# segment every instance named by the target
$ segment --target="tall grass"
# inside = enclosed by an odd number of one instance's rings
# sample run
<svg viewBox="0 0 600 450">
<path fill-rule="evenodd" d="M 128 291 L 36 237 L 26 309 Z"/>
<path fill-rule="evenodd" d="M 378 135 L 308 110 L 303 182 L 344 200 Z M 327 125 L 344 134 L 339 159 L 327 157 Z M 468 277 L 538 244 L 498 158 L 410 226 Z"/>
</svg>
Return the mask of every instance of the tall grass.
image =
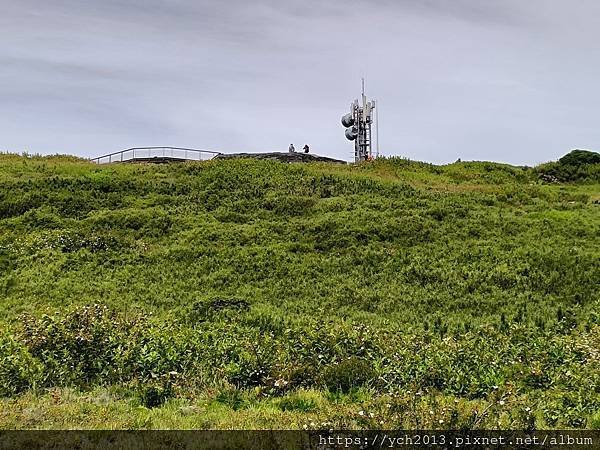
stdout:
<svg viewBox="0 0 600 450">
<path fill-rule="evenodd" d="M 71 158 L 0 156 L 0 319 L 5 331 L 0 336 L 0 395 L 12 398 L 44 394 L 44 389 L 75 388 L 88 392 L 103 386 L 120 387 L 147 407 L 166 407 L 173 398 L 192 402 L 202 395 L 237 410 L 244 404 L 281 405 L 280 423 L 286 423 L 291 408 L 308 421 L 312 414 L 340 426 L 382 426 L 350 411 L 369 405 L 375 409 L 390 404 L 375 416 L 387 426 L 430 426 L 431 407 L 436 418 L 458 427 L 596 427 L 599 406 L 599 355 L 600 215 L 596 201 L 600 186 L 589 177 L 583 184 L 544 183 L 539 170 L 482 162 L 437 166 L 394 158 L 348 167 L 324 164 L 290 165 L 267 161 L 232 160 L 166 165 L 95 165 Z M 330 400 L 318 400 L 303 392 L 315 392 Z M 251 416 L 245 427 L 261 426 Z"/>
</svg>

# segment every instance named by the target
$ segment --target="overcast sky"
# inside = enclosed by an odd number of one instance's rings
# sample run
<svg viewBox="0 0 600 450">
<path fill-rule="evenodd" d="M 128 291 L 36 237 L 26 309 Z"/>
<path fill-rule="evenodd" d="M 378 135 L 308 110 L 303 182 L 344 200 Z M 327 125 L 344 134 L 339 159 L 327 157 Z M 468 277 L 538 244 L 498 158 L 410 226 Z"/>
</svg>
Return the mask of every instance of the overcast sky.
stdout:
<svg viewBox="0 0 600 450">
<path fill-rule="evenodd" d="M 352 143 L 346 140 L 339 120 L 360 93 L 360 76 L 367 78 L 367 94 L 379 100 L 381 153 L 440 163 L 461 159 L 491 160 L 530 165 L 556 158 L 574 148 L 600 149 L 600 0 L 269 0 L 0 0 L 0 150 L 94 156 L 135 146 L 166 145 L 211 149 L 229 152 L 286 150 L 291 141 L 299 148 L 307 142 L 315 153 L 346 159 L 352 158 Z"/>
</svg>

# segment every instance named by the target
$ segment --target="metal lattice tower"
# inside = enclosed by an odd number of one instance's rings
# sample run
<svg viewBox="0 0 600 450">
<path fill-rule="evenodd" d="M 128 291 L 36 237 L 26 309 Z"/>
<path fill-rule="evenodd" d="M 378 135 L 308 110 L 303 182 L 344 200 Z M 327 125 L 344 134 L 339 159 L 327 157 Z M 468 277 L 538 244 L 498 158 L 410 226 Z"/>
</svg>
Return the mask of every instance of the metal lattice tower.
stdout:
<svg viewBox="0 0 600 450">
<path fill-rule="evenodd" d="M 371 160 L 373 156 L 372 147 L 372 127 L 374 120 L 375 100 L 367 101 L 364 91 L 364 78 L 362 81 L 362 91 L 361 100 L 356 99 L 350 106 L 350 112 L 342 117 L 341 122 L 344 127 L 346 127 L 345 134 L 347 139 L 354 142 L 355 149 L 354 154 L 355 162 Z"/>
</svg>

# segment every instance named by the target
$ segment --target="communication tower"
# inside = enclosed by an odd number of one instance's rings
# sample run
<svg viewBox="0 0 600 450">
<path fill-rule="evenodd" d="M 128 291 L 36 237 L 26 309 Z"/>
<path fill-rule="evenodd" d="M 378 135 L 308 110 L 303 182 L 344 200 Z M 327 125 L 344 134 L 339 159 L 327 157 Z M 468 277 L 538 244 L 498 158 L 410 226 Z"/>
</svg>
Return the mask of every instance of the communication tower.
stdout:
<svg viewBox="0 0 600 450">
<path fill-rule="evenodd" d="M 362 79 L 362 91 L 361 100 L 356 99 L 350 106 L 350 112 L 344 115 L 341 120 L 342 125 L 346 128 L 345 135 L 347 139 L 354 142 L 354 158 L 355 162 L 359 162 L 373 159 L 372 144 L 372 125 L 375 121 L 374 112 L 376 104 L 375 100 L 367 101 L 367 97 L 365 96 L 364 79 Z"/>
</svg>

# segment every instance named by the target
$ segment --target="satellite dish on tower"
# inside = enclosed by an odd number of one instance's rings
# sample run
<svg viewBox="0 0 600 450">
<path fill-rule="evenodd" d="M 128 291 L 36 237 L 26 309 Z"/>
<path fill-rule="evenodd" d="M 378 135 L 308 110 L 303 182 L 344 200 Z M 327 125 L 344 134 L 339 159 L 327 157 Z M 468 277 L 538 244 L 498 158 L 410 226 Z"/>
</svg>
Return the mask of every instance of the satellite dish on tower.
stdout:
<svg viewBox="0 0 600 450">
<path fill-rule="evenodd" d="M 357 139 L 358 135 L 358 128 L 356 127 L 350 127 L 345 130 L 345 135 L 348 140 L 353 141 Z"/>
<path fill-rule="evenodd" d="M 354 123 L 354 118 L 352 113 L 348 113 L 342 117 L 341 122 L 344 127 L 351 127 Z"/>
</svg>

